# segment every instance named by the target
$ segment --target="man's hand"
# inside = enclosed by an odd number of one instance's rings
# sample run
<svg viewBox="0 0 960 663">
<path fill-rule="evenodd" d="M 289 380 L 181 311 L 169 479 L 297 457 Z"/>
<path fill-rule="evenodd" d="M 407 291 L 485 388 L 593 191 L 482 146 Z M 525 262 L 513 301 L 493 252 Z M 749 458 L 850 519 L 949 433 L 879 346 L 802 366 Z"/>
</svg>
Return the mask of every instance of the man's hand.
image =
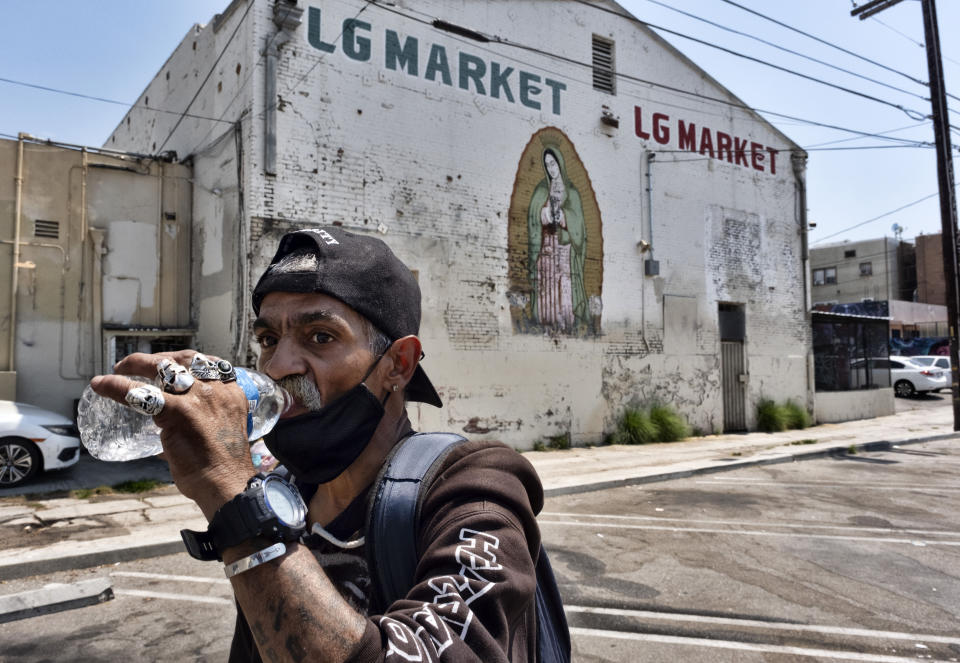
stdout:
<svg viewBox="0 0 960 663">
<path fill-rule="evenodd" d="M 242 389 L 235 383 L 197 379 L 189 390 L 182 394 L 164 393 L 165 406 L 153 419 L 162 430 L 161 439 L 173 479 L 181 493 L 196 501 L 209 521 L 220 506 L 245 489 L 248 479 L 255 474 L 250 454 L 246 428 L 248 404 Z M 184 350 L 176 352 L 152 354 L 136 353 L 128 356 L 114 366 L 115 374 L 95 377 L 90 384 L 95 392 L 124 404 L 126 392 L 140 384 L 124 376 L 139 376 L 152 379 L 156 378 L 160 361 L 167 358 L 188 368 L 197 351 Z"/>
</svg>

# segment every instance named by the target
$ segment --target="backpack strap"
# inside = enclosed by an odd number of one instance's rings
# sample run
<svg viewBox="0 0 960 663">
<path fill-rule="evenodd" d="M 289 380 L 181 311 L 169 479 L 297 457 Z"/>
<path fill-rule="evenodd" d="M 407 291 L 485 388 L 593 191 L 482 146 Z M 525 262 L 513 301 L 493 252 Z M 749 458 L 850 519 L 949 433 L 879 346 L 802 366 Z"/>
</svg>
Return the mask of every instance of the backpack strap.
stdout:
<svg viewBox="0 0 960 663">
<path fill-rule="evenodd" d="M 569 663 L 571 659 L 571 646 L 569 630 L 558 586 L 545 548 L 541 545 L 536 565 L 537 588 L 535 594 L 537 622 L 537 648 L 540 663 Z"/>
<path fill-rule="evenodd" d="M 417 524 L 420 514 L 421 501 L 420 491 L 421 485 L 429 485 L 449 452 L 467 439 L 455 434 L 445 433 L 420 433 L 401 441 L 389 454 L 371 489 L 366 520 L 366 554 L 383 610 L 387 609 L 392 602 L 404 597 L 413 584 L 417 563 Z"/>
</svg>

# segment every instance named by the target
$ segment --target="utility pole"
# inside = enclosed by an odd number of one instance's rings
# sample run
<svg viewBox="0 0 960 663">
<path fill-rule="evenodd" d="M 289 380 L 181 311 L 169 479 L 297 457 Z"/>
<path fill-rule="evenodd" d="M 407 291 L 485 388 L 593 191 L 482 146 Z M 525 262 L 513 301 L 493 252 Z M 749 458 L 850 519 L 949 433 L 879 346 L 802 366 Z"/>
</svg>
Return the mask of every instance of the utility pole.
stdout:
<svg viewBox="0 0 960 663">
<path fill-rule="evenodd" d="M 960 431 L 960 381 L 958 375 L 960 360 L 958 356 L 958 313 L 960 309 L 958 273 L 957 210 L 947 104 L 935 4 L 934 0 L 921 0 L 924 26 L 932 107 L 932 117 L 936 147 L 942 234 L 942 246 L 946 291 L 951 367 L 951 388 L 955 431 Z M 872 0 L 850 12 L 854 16 L 858 16 L 862 20 L 898 3 L 902 0 Z"/>
</svg>

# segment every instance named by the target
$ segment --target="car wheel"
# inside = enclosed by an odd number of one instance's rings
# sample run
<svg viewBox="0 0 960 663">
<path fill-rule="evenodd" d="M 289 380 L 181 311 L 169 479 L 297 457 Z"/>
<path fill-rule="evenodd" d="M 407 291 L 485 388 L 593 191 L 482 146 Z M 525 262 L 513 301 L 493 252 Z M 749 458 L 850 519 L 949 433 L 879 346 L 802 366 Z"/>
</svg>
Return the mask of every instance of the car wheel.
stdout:
<svg viewBox="0 0 960 663">
<path fill-rule="evenodd" d="M 908 380 L 900 380 L 895 383 L 894 387 L 895 395 L 899 397 L 910 397 L 914 396 L 916 392 L 914 386 Z"/>
<path fill-rule="evenodd" d="M 7 488 L 16 486 L 28 480 L 38 472 L 42 462 L 40 452 L 32 442 L 18 438 L 6 438 L 0 441 L 0 488 Z"/>
</svg>

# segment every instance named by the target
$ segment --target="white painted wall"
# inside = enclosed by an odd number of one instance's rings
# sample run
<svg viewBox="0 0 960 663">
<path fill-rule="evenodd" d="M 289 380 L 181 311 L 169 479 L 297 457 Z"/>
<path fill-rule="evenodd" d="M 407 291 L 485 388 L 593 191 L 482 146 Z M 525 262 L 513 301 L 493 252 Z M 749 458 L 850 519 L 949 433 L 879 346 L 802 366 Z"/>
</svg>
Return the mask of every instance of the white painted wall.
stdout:
<svg viewBox="0 0 960 663">
<path fill-rule="evenodd" d="M 423 291 L 425 367 L 443 395 L 446 407 L 411 406 L 419 428 L 453 430 L 526 448 L 544 436 L 567 432 L 579 443 L 598 442 L 626 403 L 659 400 L 674 404 L 697 427 L 710 432 L 722 427 L 717 302 L 742 303 L 747 313 L 748 399 L 811 400 L 807 374 L 810 334 L 804 303 L 800 207 L 789 152 L 797 147 L 655 35 L 626 20 L 576 2 L 420 0 L 384 6 L 352 0 L 306 2 L 303 22 L 282 52 L 278 85 L 278 175 L 263 175 L 263 45 L 275 29 L 267 0 L 235 3 L 217 33 L 209 26 L 190 33 L 143 95 L 170 107 L 183 107 L 244 14 L 247 18 L 193 109 L 240 120 L 243 176 L 237 181 L 235 151 L 209 145 L 220 124 L 186 119 L 167 144 L 181 154 L 202 153 L 194 168 L 207 189 L 242 186 L 243 215 L 230 218 L 207 193 L 195 192 L 200 342 L 228 356 L 249 317 L 224 311 L 231 299 L 241 298 L 272 256 L 280 234 L 295 227 L 336 223 L 354 231 L 379 233 L 417 274 Z M 511 319 L 508 216 L 519 159 L 532 135 L 546 126 L 559 128 L 573 144 L 588 173 L 602 217 L 603 265 L 601 334 L 590 336 L 516 333 Z M 175 118 L 156 118 L 138 103 L 107 143 L 112 146 L 147 150 L 169 132 Z M 616 96 L 592 90 L 591 37 L 595 34 L 614 39 L 618 71 L 637 78 L 619 77 Z M 394 34 L 399 45 L 417 39 L 419 68 L 389 67 L 386 46 Z M 487 68 L 483 94 L 472 80 L 461 90 L 457 64 L 462 57 Z M 430 27 L 436 18 L 501 38 L 485 44 Z M 249 266 L 248 283 L 203 281 L 204 275 L 225 272 L 232 258 Z M 451 65 L 451 85 L 426 77 L 430 56 L 442 49 Z M 492 97 L 490 73 L 496 63 L 502 73 L 510 66 L 511 102 L 502 88 Z M 640 239 L 651 241 L 661 274 L 646 278 Z M 541 90 L 521 102 L 520 71 Z M 618 129 L 600 123 L 603 105 L 621 120 Z M 646 154 L 656 152 L 648 197 Z M 321 16 L 311 44 L 310 11 Z M 342 22 L 357 17 L 352 40 Z M 719 154 L 722 133 L 732 145 Z M 702 141 L 705 126 L 715 155 Z M 241 327 L 224 329 L 228 316 Z"/>
</svg>

